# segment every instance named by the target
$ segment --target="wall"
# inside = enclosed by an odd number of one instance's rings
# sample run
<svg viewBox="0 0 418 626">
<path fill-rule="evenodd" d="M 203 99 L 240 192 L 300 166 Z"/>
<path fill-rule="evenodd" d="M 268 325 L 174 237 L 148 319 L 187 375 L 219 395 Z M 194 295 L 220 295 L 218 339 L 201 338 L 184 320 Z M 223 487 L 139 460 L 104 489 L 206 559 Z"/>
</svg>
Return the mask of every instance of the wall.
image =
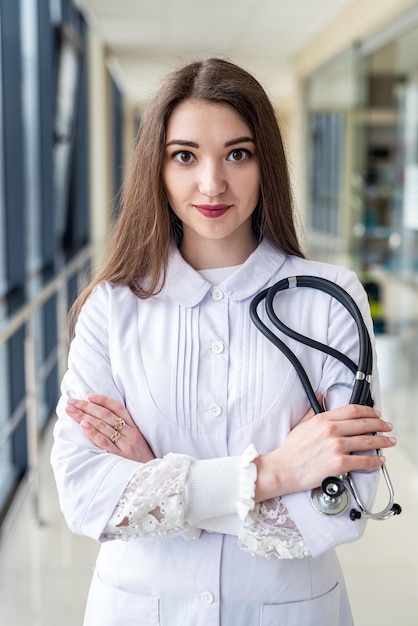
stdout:
<svg viewBox="0 0 418 626">
<path fill-rule="evenodd" d="M 298 76 L 302 77 L 311 73 L 321 65 L 357 41 L 364 39 L 393 20 L 405 11 L 418 4 L 416 0 L 355 0 L 342 14 L 297 55 L 295 62 L 295 69 Z"/>
<path fill-rule="evenodd" d="M 102 262 L 108 239 L 113 208 L 112 201 L 112 185 L 110 131 L 110 124 L 109 119 L 110 113 L 109 90 L 105 47 L 94 29 L 89 27 L 89 97 L 90 107 L 89 111 L 90 153 L 90 196 L 91 218 L 91 237 L 93 248 L 93 261 L 95 268 Z"/>
</svg>

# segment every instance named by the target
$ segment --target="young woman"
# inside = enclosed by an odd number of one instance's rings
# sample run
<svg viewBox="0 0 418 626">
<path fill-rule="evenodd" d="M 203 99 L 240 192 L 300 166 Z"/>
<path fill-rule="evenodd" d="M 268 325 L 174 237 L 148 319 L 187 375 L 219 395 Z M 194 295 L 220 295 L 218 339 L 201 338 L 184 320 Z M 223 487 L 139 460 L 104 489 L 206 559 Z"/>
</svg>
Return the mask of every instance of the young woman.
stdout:
<svg viewBox="0 0 418 626">
<path fill-rule="evenodd" d="M 213 59 L 189 65 L 169 76 L 143 119 L 114 242 L 106 264 L 76 303 L 73 314 L 76 324 L 59 405 L 52 458 L 62 509 L 72 531 L 102 542 L 91 587 L 85 619 L 85 625 L 242 626 L 299 625 L 348 626 L 352 620 L 344 583 L 333 547 L 358 538 L 364 530 L 364 520 L 352 522 L 348 513 L 329 517 L 314 510 L 309 494 L 325 477 L 354 471 L 365 501 L 373 502 L 378 472 L 385 458 L 369 452 L 396 444 L 376 407 L 348 405 L 353 379 L 351 372 L 331 357 L 288 340 L 292 350 L 299 356 L 328 411 L 314 416 L 295 371 L 283 355 L 256 328 L 249 318 L 250 301 L 259 291 L 285 277 L 303 274 L 322 276 L 344 287 L 356 299 L 371 333 L 367 298 L 355 275 L 344 268 L 305 260 L 297 241 L 284 151 L 273 109 L 263 89 L 251 75 L 227 61 Z M 275 302 L 282 320 L 300 332 L 339 349 L 355 361 L 358 352 L 355 325 L 343 307 L 321 291 L 299 288 Z M 378 407 L 378 381 L 374 375 L 371 392 Z"/>
</svg>

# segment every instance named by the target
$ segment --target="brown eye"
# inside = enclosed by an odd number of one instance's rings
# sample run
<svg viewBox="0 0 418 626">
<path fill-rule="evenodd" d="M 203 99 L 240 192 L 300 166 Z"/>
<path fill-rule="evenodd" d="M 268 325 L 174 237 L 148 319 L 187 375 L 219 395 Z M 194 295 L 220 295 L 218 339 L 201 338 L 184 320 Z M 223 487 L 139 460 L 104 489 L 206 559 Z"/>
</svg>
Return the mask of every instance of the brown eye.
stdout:
<svg viewBox="0 0 418 626">
<path fill-rule="evenodd" d="M 194 159 L 195 158 L 193 154 L 191 152 L 187 151 L 178 151 L 180 152 L 176 152 L 173 156 L 174 159 L 181 164 L 187 164 L 191 163 Z"/>
<path fill-rule="evenodd" d="M 228 156 L 228 160 L 235 162 L 242 162 L 249 158 L 251 154 L 248 150 L 240 149 L 234 149 Z"/>
</svg>

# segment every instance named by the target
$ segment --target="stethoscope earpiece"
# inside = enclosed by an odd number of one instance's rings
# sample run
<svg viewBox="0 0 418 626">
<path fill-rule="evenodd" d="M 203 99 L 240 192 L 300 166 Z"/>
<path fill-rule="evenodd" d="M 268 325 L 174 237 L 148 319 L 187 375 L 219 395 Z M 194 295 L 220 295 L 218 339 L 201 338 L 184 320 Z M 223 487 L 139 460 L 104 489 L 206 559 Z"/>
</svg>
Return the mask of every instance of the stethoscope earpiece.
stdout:
<svg viewBox="0 0 418 626">
<path fill-rule="evenodd" d="M 360 511 L 357 510 L 353 508 L 350 512 L 350 518 L 352 521 L 356 521 L 356 520 L 361 518 L 362 515 L 361 515 Z"/>
<path fill-rule="evenodd" d="M 395 503 L 392 508 L 393 515 L 398 515 L 402 512 L 402 508 L 399 504 Z"/>
</svg>

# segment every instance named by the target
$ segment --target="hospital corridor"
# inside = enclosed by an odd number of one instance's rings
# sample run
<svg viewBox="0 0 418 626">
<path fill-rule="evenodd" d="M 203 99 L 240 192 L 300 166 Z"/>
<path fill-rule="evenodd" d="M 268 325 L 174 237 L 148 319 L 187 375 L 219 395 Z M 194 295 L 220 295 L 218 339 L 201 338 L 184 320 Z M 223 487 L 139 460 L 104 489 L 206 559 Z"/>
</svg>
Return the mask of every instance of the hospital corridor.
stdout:
<svg viewBox="0 0 418 626">
<path fill-rule="evenodd" d="M 384 520 L 369 520 L 362 538 L 336 547 L 347 586 L 355 626 L 418 626 L 418 4 L 418 0 L 209 0 L 0 0 L 0 626 L 81 626 L 100 543 L 71 533 L 63 517 L 50 459 L 61 381 L 68 367 L 68 314 L 77 296 L 102 263 L 120 215 L 120 201 L 145 112 L 165 75 L 187 63 L 214 57 L 238 64 L 258 79 L 270 99 L 282 133 L 299 236 L 308 259 L 345 266 L 356 273 L 366 292 L 375 336 L 383 419 L 392 423 L 397 446 L 383 451 L 399 514 Z M 173 158 L 184 167 L 199 144 L 183 141 Z M 256 140 L 243 136 L 231 154 L 245 162 Z M 390 496 L 382 473 L 373 511 L 384 511 Z M 204 615 L 214 597 L 207 591 L 200 594 L 201 624 L 213 624 Z M 129 618 L 119 626 L 165 623 L 154 616 L 146 620 Z M 191 406 L 197 394 L 191 374 L 183 386 Z M 212 401 L 208 410 L 212 419 L 222 419 L 222 407 Z M 211 338 L 213 353 L 223 354 L 227 342 Z M 126 423 L 121 421 L 111 440 L 116 444 Z M 211 293 L 214 302 L 225 297 L 217 287 Z M 185 362 L 182 371 L 190 373 L 193 365 Z M 177 626 L 198 626 L 185 620 Z M 238 621 L 220 626 L 243 626 Z"/>
</svg>

